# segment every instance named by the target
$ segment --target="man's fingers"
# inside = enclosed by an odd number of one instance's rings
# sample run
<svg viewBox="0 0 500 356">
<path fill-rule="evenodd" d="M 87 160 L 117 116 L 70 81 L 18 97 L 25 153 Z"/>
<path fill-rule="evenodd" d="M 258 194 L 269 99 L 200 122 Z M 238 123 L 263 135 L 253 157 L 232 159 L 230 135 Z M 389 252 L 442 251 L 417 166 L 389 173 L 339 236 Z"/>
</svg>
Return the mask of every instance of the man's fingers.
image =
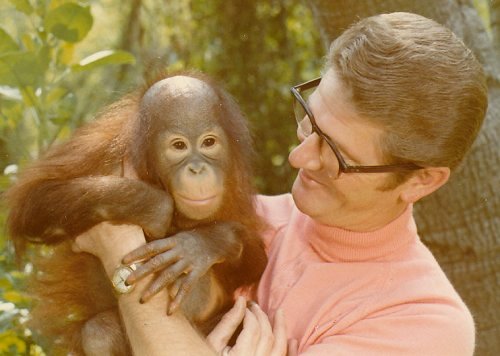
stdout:
<svg viewBox="0 0 500 356">
<path fill-rule="evenodd" d="M 260 334 L 259 341 L 257 347 L 256 355 L 261 355 L 265 356 L 270 355 L 273 348 L 274 338 L 273 331 L 268 317 L 262 310 L 257 303 L 253 303 L 250 308 L 256 317 L 258 322 Z"/>
<path fill-rule="evenodd" d="M 132 251 L 126 255 L 122 260 L 122 264 L 129 264 L 136 261 L 151 258 L 149 257 L 155 256 L 163 252 L 170 250 L 175 247 L 175 239 L 165 238 L 150 242 Z"/>
<path fill-rule="evenodd" d="M 287 356 L 287 338 L 285 324 L 285 318 L 281 309 L 276 312 L 272 328 L 268 317 L 260 307 L 255 303 L 248 309 L 244 309 L 243 329 L 237 338 L 236 343 L 232 348 L 227 347 L 227 343 L 235 329 L 236 329 L 241 319 L 241 308 L 239 317 L 231 329 L 230 333 L 225 330 L 222 338 L 216 330 L 207 339 L 219 354 L 226 355 L 235 355 L 272 356 Z M 297 349 L 297 342 L 291 344 L 291 355 L 295 356 Z M 223 326 L 222 320 L 219 326 Z M 225 315 L 230 315 L 231 311 L 230 312 Z"/>
<path fill-rule="evenodd" d="M 273 328 L 274 342 L 271 355 L 276 356 L 283 356 L 287 355 L 287 342 L 286 327 L 285 322 L 284 313 L 282 309 L 278 309 L 275 315 Z"/>
<path fill-rule="evenodd" d="M 237 355 L 256 355 L 256 353 L 260 336 L 260 328 L 259 323 L 256 317 L 251 310 L 247 309 L 246 308 L 243 323 L 243 329 L 237 338 L 235 346 L 232 348 L 231 353 Z"/>
<path fill-rule="evenodd" d="M 217 325 L 207 337 L 207 342 L 215 349 L 217 353 L 221 353 L 226 346 L 232 336 L 242 321 L 245 315 L 246 307 L 246 302 L 243 297 L 239 297 L 236 301 L 233 307 L 225 314 L 221 320 Z"/>
</svg>

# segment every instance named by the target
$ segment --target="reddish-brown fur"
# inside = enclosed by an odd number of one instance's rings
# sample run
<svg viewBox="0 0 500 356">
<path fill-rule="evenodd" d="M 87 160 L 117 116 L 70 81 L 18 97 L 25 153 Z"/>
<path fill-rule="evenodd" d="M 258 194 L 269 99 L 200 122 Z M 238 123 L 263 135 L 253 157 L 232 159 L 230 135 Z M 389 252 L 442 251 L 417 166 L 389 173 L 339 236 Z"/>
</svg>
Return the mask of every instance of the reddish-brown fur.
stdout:
<svg viewBox="0 0 500 356">
<path fill-rule="evenodd" d="M 132 158 L 132 163 L 142 181 L 133 183 L 138 191 L 145 190 L 142 199 L 130 203 L 128 194 L 119 191 L 104 198 L 113 198 L 107 209 L 127 208 L 113 223 L 136 223 L 144 227 L 134 216 L 145 207 L 139 201 L 152 200 L 156 202 L 140 218 L 151 224 L 164 225 L 169 224 L 169 218 L 158 222 L 157 214 L 168 214 L 168 208 L 156 208 L 156 204 L 162 205 L 165 193 L 156 176 L 148 141 L 149 132 L 138 124 L 138 111 L 140 100 L 149 86 L 116 102 L 103 111 L 96 120 L 78 130 L 70 140 L 49 150 L 44 156 L 25 169 L 18 181 L 9 191 L 7 196 L 10 208 L 8 220 L 8 229 L 18 252 L 23 253 L 27 241 L 54 245 L 49 248 L 41 246 L 33 262 L 36 271 L 30 288 L 37 301 L 32 313 L 32 326 L 52 344 L 52 354 L 67 354 L 69 350 L 81 355 L 81 330 L 86 321 L 98 314 L 116 307 L 116 302 L 109 282 L 96 258 L 87 254 L 76 254 L 71 251 L 71 239 L 91 227 L 94 220 L 82 214 L 82 192 L 63 187 L 87 177 L 95 177 L 95 187 L 90 189 L 99 191 L 101 176 L 118 175 L 116 179 L 127 180 L 119 176 L 123 160 L 126 155 Z M 265 267 L 266 260 L 261 241 L 258 237 L 261 223 L 256 215 L 253 203 L 253 192 L 249 167 L 253 150 L 246 122 L 232 99 L 209 79 L 201 74 L 187 74 L 211 84 L 221 101 L 220 124 L 229 138 L 231 161 L 226 180 L 223 207 L 204 225 L 228 221 L 236 221 L 244 227 L 241 237 L 245 246 L 240 264 L 231 271 L 222 273 L 223 266 L 215 266 L 216 274 L 230 294 L 238 285 L 256 282 Z M 169 228 L 169 234 L 196 226 L 197 222 L 174 215 L 173 227 Z M 44 232 L 66 225 L 65 234 L 55 236 Z M 152 238 L 164 236 L 156 226 L 154 232 Z M 113 182 L 119 190 L 121 181 Z"/>
</svg>

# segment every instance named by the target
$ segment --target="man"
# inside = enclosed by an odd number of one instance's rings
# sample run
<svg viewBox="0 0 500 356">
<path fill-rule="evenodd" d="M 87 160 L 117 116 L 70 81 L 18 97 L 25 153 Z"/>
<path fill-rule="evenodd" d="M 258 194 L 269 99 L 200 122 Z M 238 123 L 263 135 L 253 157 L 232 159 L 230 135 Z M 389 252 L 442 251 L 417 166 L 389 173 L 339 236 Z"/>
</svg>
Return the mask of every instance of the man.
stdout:
<svg viewBox="0 0 500 356">
<path fill-rule="evenodd" d="M 239 355 L 280 355 L 285 353 L 285 339 L 294 340 L 300 355 L 472 355 L 474 347 L 474 325 L 470 313 L 427 248 L 419 240 L 412 214 L 412 204 L 440 188 L 461 161 L 477 135 L 486 111 L 487 99 L 485 80 L 480 66 L 468 48 L 448 30 L 433 21 L 414 14 L 394 13 L 367 18 L 354 25 L 331 44 L 323 77 L 292 88 L 300 143 L 290 154 L 289 161 L 299 172 L 290 195 L 258 198 L 258 209 L 270 224 L 265 239 L 269 261 L 257 291 L 257 305 L 246 311 L 241 300 L 208 338 L 216 352 Z M 204 354 L 212 351 L 182 320 L 160 316 L 153 310 L 164 309 L 163 301 L 153 301 L 140 305 L 129 296 L 119 302 L 132 346 L 141 354 L 161 353 L 162 345 L 175 344 L 176 350 L 188 354 Z M 97 254 L 110 272 L 118 265 L 121 256 L 143 242 L 141 231 L 135 228 L 100 226 L 76 241 L 80 249 Z M 223 348 L 233 328 L 243 318 L 244 330 L 233 349 Z M 111 240 L 119 235 L 123 251 L 112 251 L 112 246 L 92 247 L 95 241 Z M 173 337 L 157 327 L 161 326 L 179 333 Z M 274 321 L 275 333 L 262 310 Z"/>
</svg>

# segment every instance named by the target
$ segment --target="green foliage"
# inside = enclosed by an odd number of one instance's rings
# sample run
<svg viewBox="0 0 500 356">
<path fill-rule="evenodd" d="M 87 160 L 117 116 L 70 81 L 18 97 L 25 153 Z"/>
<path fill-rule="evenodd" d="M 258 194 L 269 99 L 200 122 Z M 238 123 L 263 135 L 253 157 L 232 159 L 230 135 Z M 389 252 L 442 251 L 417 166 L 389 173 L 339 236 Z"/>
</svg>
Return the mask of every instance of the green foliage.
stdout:
<svg viewBox="0 0 500 356">
<path fill-rule="evenodd" d="M 92 28 L 93 20 L 89 5 L 68 1 L 39 1 L 33 2 L 16 0 L 11 2 L 17 11 L 21 23 L 16 23 L 17 28 L 23 28 L 17 34 L 17 39 L 10 35 L 7 28 L 0 28 L 0 92 L 1 114 L 0 135 L 3 161 L 1 167 L 11 164 L 17 164 L 36 157 L 48 147 L 59 137 L 65 134 L 80 123 L 76 110 L 78 95 L 75 95 L 75 84 L 84 73 L 101 66 L 134 63 L 135 57 L 126 51 L 101 50 L 82 59 L 74 58 L 74 44 L 83 40 Z"/>
<path fill-rule="evenodd" d="M 313 25 L 310 11 L 301 0 L 212 0 L 182 0 L 174 1 L 138 0 L 127 2 L 116 0 L 9 0 L 8 4 L 0 3 L 0 170 L 0 191 L 4 191 L 25 163 L 37 157 L 55 142 L 67 138 L 74 129 L 93 117 L 103 106 L 160 72 L 185 69 L 198 69 L 213 76 L 234 95 L 251 122 L 257 151 L 255 182 L 260 192 L 270 194 L 281 193 L 289 190 L 294 175 L 287 161 L 288 153 L 296 142 L 295 125 L 291 108 L 290 86 L 318 75 L 324 51 Z M 0 307 L 0 354 L 42 354 L 40 347 L 33 343 L 31 332 L 26 324 L 29 314 L 30 300 L 22 292 L 26 274 L 15 272 L 11 247 L 0 234 L 0 246 L 4 248 L 0 260 Z M 5 209 L 0 207 L 0 218 L 4 219 Z"/>
<path fill-rule="evenodd" d="M 46 31 L 52 33 L 57 38 L 69 42 L 78 42 L 84 39 L 91 28 L 93 23 L 93 18 L 90 12 L 89 6 L 83 6 L 73 3 L 65 3 L 49 11 L 44 19 L 44 27 Z"/>
<path fill-rule="evenodd" d="M 78 94 L 76 83 L 81 76 L 101 67 L 134 63 L 135 58 L 132 54 L 122 50 L 102 50 L 79 60 L 74 54 L 74 44 L 83 41 L 94 24 L 89 5 L 68 1 L 43 1 L 11 0 L 11 12 L 20 22 L 14 27 L 0 27 L 0 167 L 4 172 L 0 180 L 0 191 L 5 191 L 17 172 L 17 167 L 36 157 L 50 146 L 55 140 L 68 134 L 79 122 L 76 111 Z M 13 252 L 11 247 L 6 241 L 6 236 L 0 236 L 0 242 L 3 247 L 0 259 L 0 331 L 0 355 L 24 354 L 29 355 L 43 355 L 42 349 L 33 342 L 31 332 L 27 325 L 31 300 L 22 292 L 27 274 L 17 272 L 13 260 Z M 2 225 L 5 218 L 5 207 L 0 208 Z"/>
<path fill-rule="evenodd" d="M 25 13 L 23 14 L 29 15 L 34 12 L 34 8 L 31 5 L 29 1 L 30 0 L 9 0 L 12 5 L 20 12 Z"/>
</svg>

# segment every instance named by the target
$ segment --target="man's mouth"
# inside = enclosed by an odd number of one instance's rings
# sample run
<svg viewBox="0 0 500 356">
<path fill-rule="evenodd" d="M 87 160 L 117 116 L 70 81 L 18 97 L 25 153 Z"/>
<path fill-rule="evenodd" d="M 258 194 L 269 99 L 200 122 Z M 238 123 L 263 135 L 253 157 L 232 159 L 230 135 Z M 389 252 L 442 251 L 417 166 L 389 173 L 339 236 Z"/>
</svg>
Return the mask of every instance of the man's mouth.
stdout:
<svg viewBox="0 0 500 356">
<path fill-rule="evenodd" d="M 307 184 L 312 185 L 325 185 L 319 181 L 311 176 L 310 174 L 303 169 L 302 168 L 299 172 L 299 176 L 301 180 Z"/>
</svg>

